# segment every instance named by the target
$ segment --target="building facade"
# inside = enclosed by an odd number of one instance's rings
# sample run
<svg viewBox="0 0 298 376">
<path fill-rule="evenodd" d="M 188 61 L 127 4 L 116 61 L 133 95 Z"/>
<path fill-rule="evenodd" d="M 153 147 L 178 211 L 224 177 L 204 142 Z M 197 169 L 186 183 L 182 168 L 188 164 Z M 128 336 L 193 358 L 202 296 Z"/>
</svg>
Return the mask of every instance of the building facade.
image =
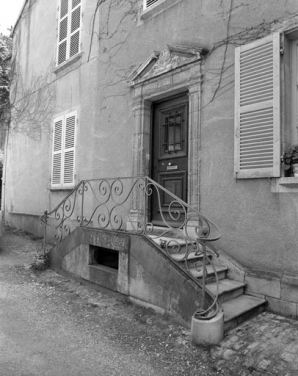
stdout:
<svg viewBox="0 0 298 376">
<path fill-rule="evenodd" d="M 51 2 L 44 0 L 27 0 L 14 30 L 14 76 L 11 96 L 12 106 L 12 121 L 7 143 L 4 171 L 2 204 L 6 222 L 34 233 L 41 233 L 39 217 L 45 210 L 51 210 L 83 179 L 148 176 L 217 223 L 223 234 L 215 245 L 242 265 L 246 271 L 248 287 L 254 294 L 267 297 L 273 311 L 297 317 L 298 256 L 298 178 L 285 168 L 281 158 L 287 147 L 298 143 L 297 122 L 297 79 L 298 6 L 296 1 L 265 0 L 261 2 L 246 0 L 213 1 L 207 0 L 62 0 Z M 150 216 L 157 223 L 161 220 L 153 202 Z"/>
</svg>

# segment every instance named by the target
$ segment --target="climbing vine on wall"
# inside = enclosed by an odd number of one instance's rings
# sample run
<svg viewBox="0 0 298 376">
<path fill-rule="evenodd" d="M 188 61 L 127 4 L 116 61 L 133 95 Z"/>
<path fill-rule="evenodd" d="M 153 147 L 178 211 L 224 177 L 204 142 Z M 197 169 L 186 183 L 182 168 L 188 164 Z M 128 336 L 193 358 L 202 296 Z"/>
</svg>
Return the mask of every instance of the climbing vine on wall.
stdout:
<svg viewBox="0 0 298 376">
<path fill-rule="evenodd" d="M 12 48 L 12 41 L 10 37 L 0 34 L 0 118 L 1 120 L 9 108 L 10 83 L 10 64 Z"/>
<path fill-rule="evenodd" d="M 210 50 L 207 58 L 215 53 L 220 51 L 221 55 L 220 62 L 220 68 L 212 71 L 206 71 L 205 74 L 209 75 L 209 81 L 214 81 L 215 83 L 213 92 L 211 98 L 205 105 L 205 107 L 219 97 L 234 89 L 234 62 L 228 61 L 227 56 L 228 49 L 237 47 L 264 37 L 275 31 L 280 30 L 283 25 L 287 24 L 288 26 L 292 24 L 297 25 L 298 13 L 288 14 L 283 17 L 268 21 L 263 20 L 263 21 L 249 27 L 244 27 L 237 32 L 233 32 L 233 18 L 242 6 L 243 10 L 243 14 L 245 14 L 245 7 L 249 7 L 251 5 L 249 1 L 231 0 L 228 2 L 224 0 L 220 0 L 220 5 L 222 22 L 225 22 L 226 26 L 226 33 L 225 37 L 214 44 Z"/>
<path fill-rule="evenodd" d="M 86 65 L 95 59 L 100 63 L 103 78 L 98 84 L 98 90 L 103 91 L 101 104 L 104 108 L 106 99 L 126 96 L 129 90 L 126 85 L 127 75 L 142 61 L 133 61 L 129 67 L 123 64 L 122 54 L 131 47 L 129 37 L 136 28 L 141 10 L 142 2 L 138 0 L 97 0 L 92 11 L 90 27 L 90 37 L 86 52 L 87 60 Z M 287 15 L 287 19 L 268 21 L 263 21 L 252 26 L 235 29 L 233 23 L 234 17 L 241 7 L 245 14 L 245 8 L 250 5 L 249 0 L 218 0 L 218 16 L 225 29 L 225 36 L 209 47 L 209 54 L 203 59 L 209 59 L 215 52 L 219 58 L 216 68 L 207 68 L 203 73 L 205 77 L 205 82 L 209 81 L 213 88 L 209 100 L 205 103 L 205 107 L 217 98 L 234 88 L 234 63 L 230 60 L 229 48 L 233 49 L 238 46 L 263 37 L 280 27 L 281 22 L 290 22 L 291 18 L 297 18 L 297 14 Z M 11 102 L 11 124 L 14 129 L 27 133 L 31 137 L 40 137 L 41 132 L 47 129 L 55 111 L 55 80 L 51 74 L 53 66 L 49 67 L 48 71 L 45 75 L 32 77 L 31 82 L 26 84 L 18 66 L 13 62 L 17 61 L 17 50 L 12 63 L 13 68 Z M 21 17 L 25 18 L 36 4 L 37 0 L 28 0 Z M 20 48 L 16 35 L 15 49 Z M 146 51 L 146 57 L 150 51 Z"/>
<path fill-rule="evenodd" d="M 13 47 L 12 56 L 10 60 L 9 80 L 10 112 L 10 127 L 13 131 L 25 134 L 31 138 L 37 140 L 41 138 L 42 133 L 49 132 L 55 110 L 55 83 L 52 79 L 53 62 L 50 64 L 47 70 L 44 74 L 38 74 L 24 75 L 20 62 L 21 57 L 21 33 L 20 29 L 15 29 L 13 37 Z M 18 21 L 19 25 L 26 17 L 30 17 L 33 7 L 37 4 L 37 0 L 27 0 L 22 13 Z M 31 79 L 28 81 L 28 76 Z"/>
</svg>

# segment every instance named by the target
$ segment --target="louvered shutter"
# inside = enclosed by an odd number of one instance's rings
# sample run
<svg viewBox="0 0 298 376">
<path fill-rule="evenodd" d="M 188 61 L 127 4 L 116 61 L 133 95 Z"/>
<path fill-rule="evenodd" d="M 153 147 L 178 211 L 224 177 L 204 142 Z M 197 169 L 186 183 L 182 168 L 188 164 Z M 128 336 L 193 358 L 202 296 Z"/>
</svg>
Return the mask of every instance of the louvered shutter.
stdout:
<svg viewBox="0 0 298 376">
<path fill-rule="evenodd" d="M 146 9 L 153 5 L 159 1 L 161 0 L 144 0 L 144 9 Z"/>
<path fill-rule="evenodd" d="M 251 178 L 274 177 L 280 176 L 280 36 L 278 32 L 267 37 L 237 48 L 235 52 L 235 160 L 235 172 L 236 178 Z"/>
<path fill-rule="evenodd" d="M 75 136 L 76 114 L 74 113 L 66 116 L 65 125 L 64 148 L 64 153 L 63 176 L 63 181 L 65 185 L 73 185 L 74 181 L 74 174 L 75 152 Z"/>
<path fill-rule="evenodd" d="M 64 120 L 62 116 L 61 118 L 57 118 L 54 122 L 53 138 L 53 142 L 52 165 L 52 181 L 51 179 L 52 186 L 60 186 L 62 182 L 61 178 L 62 166 L 62 153 L 63 131 L 64 125 L 63 127 Z"/>
<path fill-rule="evenodd" d="M 60 0 L 59 15 L 58 38 L 58 45 L 57 62 L 57 66 L 63 63 L 71 57 L 75 55 L 80 52 L 81 23 L 81 0 Z"/>
</svg>

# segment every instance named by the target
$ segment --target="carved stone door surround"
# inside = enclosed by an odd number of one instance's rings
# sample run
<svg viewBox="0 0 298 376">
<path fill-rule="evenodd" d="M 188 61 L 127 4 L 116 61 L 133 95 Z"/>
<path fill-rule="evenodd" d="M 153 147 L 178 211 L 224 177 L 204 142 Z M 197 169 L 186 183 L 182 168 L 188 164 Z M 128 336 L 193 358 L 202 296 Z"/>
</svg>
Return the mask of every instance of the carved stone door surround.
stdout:
<svg viewBox="0 0 298 376">
<path fill-rule="evenodd" d="M 130 76 L 129 83 L 133 90 L 133 106 L 134 120 L 133 143 L 133 176 L 150 175 L 151 117 L 151 107 L 152 103 L 158 100 L 165 99 L 173 95 L 187 92 L 189 97 L 189 128 L 188 141 L 189 145 L 188 158 L 188 204 L 199 210 L 200 157 L 199 153 L 200 147 L 201 115 L 200 117 L 201 104 L 201 92 L 202 82 L 201 65 L 202 57 L 206 51 L 201 48 L 185 46 L 169 46 L 163 52 L 153 52 L 145 62 L 141 64 L 137 70 Z M 135 208 L 138 208 L 137 202 Z"/>
</svg>

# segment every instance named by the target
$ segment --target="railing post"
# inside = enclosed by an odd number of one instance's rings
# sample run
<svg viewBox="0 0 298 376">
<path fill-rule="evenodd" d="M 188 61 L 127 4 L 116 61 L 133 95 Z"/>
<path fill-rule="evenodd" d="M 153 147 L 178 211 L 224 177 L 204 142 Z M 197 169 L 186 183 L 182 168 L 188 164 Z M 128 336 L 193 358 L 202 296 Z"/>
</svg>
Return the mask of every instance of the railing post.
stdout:
<svg viewBox="0 0 298 376">
<path fill-rule="evenodd" d="M 83 226 L 84 216 L 84 195 L 85 187 L 85 183 L 83 180 L 82 185 L 82 196 L 81 211 L 81 217 L 80 224 L 81 228 Z"/>
<path fill-rule="evenodd" d="M 46 211 L 48 210 L 44 211 L 45 218 L 44 225 L 44 232 L 43 247 L 43 256 L 45 256 L 46 252 L 46 247 L 47 239 L 46 241 L 47 233 L 47 218 L 48 212 Z"/>
<path fill-rule="evenodd" d="M 205 289 L 206 283 L 206 248 L 206 243 L 204 242 L 202 243 L 203 251 L 203 270 L 202 287 L 202 309 L 205 310 L 205 301 L 206 287 Z"/>
</svg>

